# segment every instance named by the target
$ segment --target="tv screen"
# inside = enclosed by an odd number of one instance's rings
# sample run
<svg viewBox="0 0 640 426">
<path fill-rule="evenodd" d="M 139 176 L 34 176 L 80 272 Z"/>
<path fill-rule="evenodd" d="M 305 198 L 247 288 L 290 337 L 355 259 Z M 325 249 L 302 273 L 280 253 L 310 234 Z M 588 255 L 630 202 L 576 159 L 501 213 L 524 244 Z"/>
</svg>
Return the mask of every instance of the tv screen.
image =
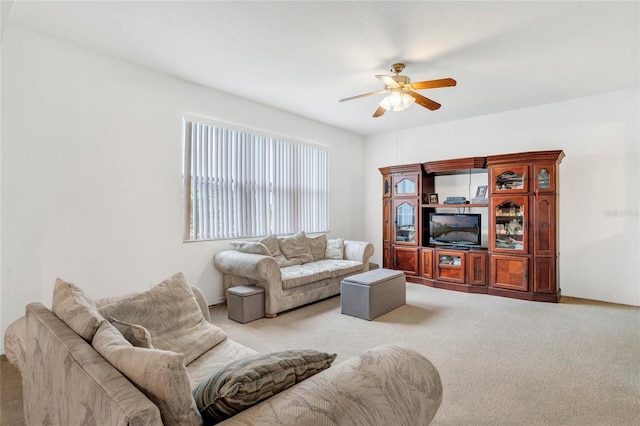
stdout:
<svg viewBox="0 0 640 426">
<path fill-rule="evenodd" d="M 481 214 L 430 213 L 429 218 L 429 232 L 430 230 L 429 240 L 431 244 L 453 244 L 481 246 Z"/>
</svg>

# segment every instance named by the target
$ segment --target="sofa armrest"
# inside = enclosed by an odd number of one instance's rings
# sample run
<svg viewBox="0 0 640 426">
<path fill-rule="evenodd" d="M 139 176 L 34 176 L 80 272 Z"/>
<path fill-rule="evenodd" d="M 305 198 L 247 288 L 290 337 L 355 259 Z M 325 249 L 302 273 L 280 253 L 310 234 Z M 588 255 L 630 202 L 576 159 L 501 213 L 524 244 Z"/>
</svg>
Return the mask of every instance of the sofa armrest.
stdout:
<svg viewBox="0 0 640 426">
<path fill-rule="evenodd" d="M 272 257 L 262 255 L 246 253 L 235 250 L 225 250 L 216 254 L 214 258 L 215 267 L 224 274 L 229 274 L 257 281 L 266 281 L 281 280 L 280 269 L 276 261 Z"/>
<path fill-rule="evenodd" d="M 23 373 L 26 359 L 26 316 L 23 316 L 10 324 L 6 330 L 4 338 L 4 346 L 7 359 L 12 365 L 22 373 Z"/>
<path fill-rule="evenodd" d="M 23 405 L 26 424 L 46 424 L 69 425 L 89 424 L 102 425 L 162 425 L 159 409 L 139 390 L 116 369 L 94 350 L 91 345 L 74 332 L 54 314 L 40 303 L 32 303 L 26 306 L 26 360 L 23 373 Z"/>
<path fill-rule="evenodd" d="M 365 272 L 368 268 L 369 258 L 373 255 L 374 251 L 374 246 L 369 242 L 362 241 L 344 240 L 344 258 L 347 260 L 354 260 L 362 262 L 365 266 Z"/>
<path fill-rule="evenodd" d="M 222 423 L 226 426 L 243 425 L 300 424 L 309 425 L 347 424 L 352 425 L 430 425 L 442 401 L 442 383 L 438 372 L 431 362 L 412 349 L 400 346 L 390 345 L 378 347 L 330 368 L 310 378 L 303 381 L 247 410 L 240 413 Z"/>
<path fill-rule="evenodd" d="M 278 313 L 276 306 L 278 300 L 282 300 L 283 294 L 282 281 L 280 268 L 273 257 L 261 255 L 245 253 L 234 250 L 226 250 L 216 254 L 214 258 L 214 263 L 216 268 L 223 273 L 224 297 L 226 298 L 227 290 L 231 287 L 243 285 L 256 285 L 265 288 L 265 313 L 268 315 L 274 315 Z"/>
</svg>

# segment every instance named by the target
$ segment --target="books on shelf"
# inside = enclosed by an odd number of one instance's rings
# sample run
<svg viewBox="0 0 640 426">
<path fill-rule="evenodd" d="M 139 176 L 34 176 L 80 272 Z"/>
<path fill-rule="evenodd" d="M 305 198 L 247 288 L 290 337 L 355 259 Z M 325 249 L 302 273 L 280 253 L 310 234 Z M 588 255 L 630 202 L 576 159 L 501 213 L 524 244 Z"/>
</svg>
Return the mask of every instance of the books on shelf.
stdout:
<svg viewBox="0 0 640 426">
<path fill-rule="evenodd" d="M 456 196 L 452 197 L 447 197 L 445 201 L 443 201 L 443 204 L 467 204 L 469 203 L 464 196 Z"/>
</svg>

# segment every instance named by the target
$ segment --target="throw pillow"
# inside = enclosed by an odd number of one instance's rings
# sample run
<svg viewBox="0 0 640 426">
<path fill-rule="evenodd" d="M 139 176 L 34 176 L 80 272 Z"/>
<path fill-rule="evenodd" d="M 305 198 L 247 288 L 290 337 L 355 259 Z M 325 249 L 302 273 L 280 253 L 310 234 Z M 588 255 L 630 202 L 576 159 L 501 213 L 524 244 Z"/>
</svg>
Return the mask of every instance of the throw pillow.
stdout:
<svg viewBox="0 0 640 426">
<path fill-rule="evenodd" d="M 110 316 L 109 321 L 123 336 L 126 340 L 134 346 L 153 349 L 152 340 L 150 333 L 146 328 L 137 324 L 133 324 L 122 321 Z"/>
<path fill-rule="evenodd" d="M 125 322 L 138 325 L 147 329 L 151 336 L 152 346 L 157 349 L 169 350 L 183 354 L 187 365 L 205 352 L 226 339 L 226 334 L 219 328 L 207 321 L 204 317 L 192 290 L 183 274 L 179 273 L 144 292 L 135 294 L 128 298 L 100 307 L 100 313 L 106 317 L 113 317 Z"/>
<path fill-rule="evenodd" d="M 202 421 L 192 396 L 190 382 L 183 355 L 170 351 L 134 347 L 107 321 L 103 321 L 99 327 L 92 342 L 93 348 L 99 353 L 112 365 L 130 380 L 159 408 L 163 423 L 167 425 L 199 425 Z"/>
<path fill-rule="evenodd" d="M 304 232 L 301 231 L 291 236 L 278 238 L 279 242 L 280 250 L 289 261 L 295 262 L 295 264 L 301 264 L 308 263 L 313 261 L 313 256 L 307 244 L 307 238 Z"/>
<path fill-rule="evenodd" d="M 344 255 L 344 239 L 340 238 L 341 239 L 328 239 L 327 242 L 325 256 L 326 259 L 343 259 Z"/>
<path fill-rule="evenodd" d="M 324 260 L 325 254 L 327 241 L 326 234 L 319 235 L 321 236 L 311 237 L 307 236 L 307 244 L 312 255 L 314 261 Z"/>
<path fill-rule="evenodd" d="M 255 355 L 232 362 L 214 373 L 193 389 L 193 394 L 196 404 L 205 424 L 214 424 L 230 417 L 248 408 L 331 366 L 337 355 L 320 352 L 313 350 L 289 350 Z"/>
<path fill-rule="evenodd" d="M 229 243 L 237 250 L 241 252 L 252 254 L 256 254 L 268 256 L 271 256 L 271 252 L 264 244 L 260 242 L 240 241 L 234 241 Z"/>
<path fill-rule="evenodd" d="M 261 239 L 260 242 L 266 246 L 270 252 L 272 257 L 275 259 L 279 267 L 290 266 L 296 264 L 289 261 L 283 254 L 280 249 L 278 238 L 274 235 L 270 235 Z"/>
<path fill-rule="evenodd" d="M 52 312 L 72 329 L 75 333 L 79 335 L 88 342 L 90 342 L 97 330 L 100 324 L 104 319 L 93 301 L 85 295 L 84 291 L 75 285 L 58 278 L 55 283 L 53 293 Z"/>
</svg>

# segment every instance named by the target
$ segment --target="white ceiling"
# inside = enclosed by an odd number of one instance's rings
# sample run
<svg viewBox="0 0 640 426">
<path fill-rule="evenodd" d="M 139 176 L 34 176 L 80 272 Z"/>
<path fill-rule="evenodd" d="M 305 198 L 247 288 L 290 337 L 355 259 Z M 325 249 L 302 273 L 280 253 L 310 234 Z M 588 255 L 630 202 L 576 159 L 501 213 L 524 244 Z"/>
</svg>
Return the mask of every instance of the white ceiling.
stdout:
<svg viewBox="0 0 640 426">
<path fill-rule="evenodd" d="M 410 2 L 382 1 L 368 2 L 184 1 L 14 2 L 8 23 L 161 71 L 167 74 L 364 135 L 460 119 L 640 86 L 640 2 L 580 2 L 430 1 Z M 458 81 L 457 87 L 421 90 L 422 94 L 442 104 L 438 111 L 430 111 L 416 105 L 405 111 L 371 117 L 383 95 L 339 103 L 339 99 L 384 88 L 375 74 L 388 74 L 391 63 L 406 63 L 405 74 L 418 81 L 451 77 Z"/>
</svg>

